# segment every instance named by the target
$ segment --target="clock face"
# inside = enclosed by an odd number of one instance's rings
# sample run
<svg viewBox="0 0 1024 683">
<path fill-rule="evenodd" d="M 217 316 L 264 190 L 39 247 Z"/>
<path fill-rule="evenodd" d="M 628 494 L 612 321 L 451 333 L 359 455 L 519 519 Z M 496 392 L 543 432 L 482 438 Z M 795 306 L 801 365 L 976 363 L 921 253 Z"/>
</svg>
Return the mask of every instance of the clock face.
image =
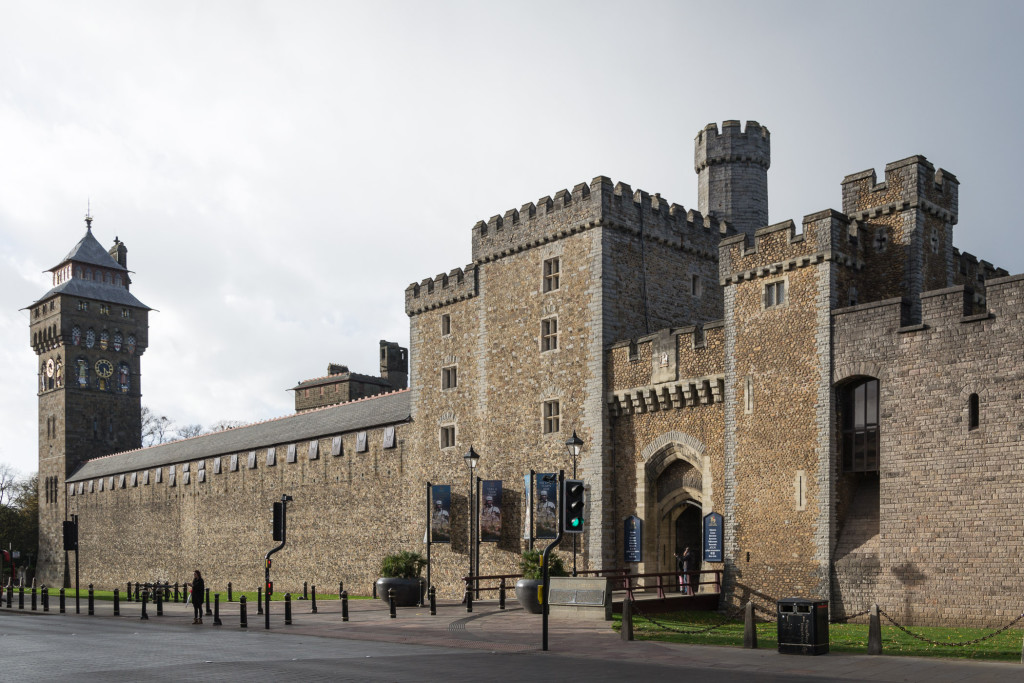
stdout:
<svg viewBox="0 0 1024 683">
<path fill-rule="evenodd" d="M 93 348 L 95 342 L 96 336 L 94 330 L 90 329 L 86 333 L 86 344 L 87 348 Z"/>
<path fill-rule="evenodd" d="M 96 362 L 95 367 L 98 376 L 105 378 L 109 378 L 113 373 L 113 366 L 111 362 L 105 359 L 102 359 Z"/>
<path fill-rule="evenodd" d="M 47 377 L 53 377 L 55 369 L 55 364 L 52 358 L 47 361 L 46 366 L 46 373 Z"/>
</svg>

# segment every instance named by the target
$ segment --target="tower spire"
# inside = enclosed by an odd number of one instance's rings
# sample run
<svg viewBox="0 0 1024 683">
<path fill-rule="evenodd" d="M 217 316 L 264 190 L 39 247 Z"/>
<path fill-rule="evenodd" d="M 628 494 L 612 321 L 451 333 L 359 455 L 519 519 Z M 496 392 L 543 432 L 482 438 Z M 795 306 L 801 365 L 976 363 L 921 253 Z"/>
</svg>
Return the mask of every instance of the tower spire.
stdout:
<svg viewBox="0 0 1024 683">
<path fill-rule="evenodd" d="M 87 226 L 87 230 L 91 232 L 91 225 L 93 218 L 91 215 L 91 200 L 87 198 L 87 212 L 85 216 L 85 221 Z"/>
</svg>

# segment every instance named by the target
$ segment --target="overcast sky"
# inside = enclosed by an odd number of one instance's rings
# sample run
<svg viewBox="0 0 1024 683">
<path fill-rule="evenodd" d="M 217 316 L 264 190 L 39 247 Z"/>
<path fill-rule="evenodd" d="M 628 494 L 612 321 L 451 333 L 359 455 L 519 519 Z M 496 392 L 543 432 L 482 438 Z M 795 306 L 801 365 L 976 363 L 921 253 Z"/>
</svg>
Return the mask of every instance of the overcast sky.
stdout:
<svg viewBox="0 0 1024 683">
<path fill-rule="evenodd" d="M 409 343 L 403 291 L 408 284 L 469 262 L 472 224 L 602 174 L 696 209 L 693 138 L 707 122 L 756 119 L 771 130 L 770 215 L 772 223 L 840 205 L 842 176 L 920 153 L 961 179 L 957 246 L 1016 274 L 1024 269 L 1018 202 L 1024 126 L 1020 125 L 1023 7 L 1017 3 L 805 2 L 265 2 L 0 2 L 0 460 L 27 474 L 36 470 L 37 437 L 36 366 L 25 308 L 51 287 L 48 273 L 83 235 L 87 201 L 91 201 L 94 233 L 105 247 L 117 236 L 127 245 L 134 294 L 150 307 L 150 346 L 142 359 L 143 403 L 181 423 L 261 420 L 293 411 L 291 388 L 298 380 L 324 375 L 328 361 L 376 375 L 378 339 Z"/>
</svg>

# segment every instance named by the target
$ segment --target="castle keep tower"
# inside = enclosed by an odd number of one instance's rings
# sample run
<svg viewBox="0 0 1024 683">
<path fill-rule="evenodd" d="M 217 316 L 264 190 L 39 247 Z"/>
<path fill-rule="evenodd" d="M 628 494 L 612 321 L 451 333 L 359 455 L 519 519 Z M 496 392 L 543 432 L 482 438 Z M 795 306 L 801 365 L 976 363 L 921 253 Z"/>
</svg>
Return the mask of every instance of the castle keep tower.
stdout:
<svg viewBox="0 0 1024 683">
<path fill-rule="evenodd" d="M 725 221 L 739 232 L 753 236 L 755 230 L 768 225 L 767 171 L 770 165 L 770 133 L 755 121 L 747 121 L 746 130 L 741 130 L 739 120 L 723 121 L 721 133 L 716 123 L 708 124 L 695 138 L 695 170 L 698 175 L 698 211 L 704 215 L 712 214 L 717 218 Z"/>
<path fill-rule="evenodd" d="M 39 429 L 40 533 L 39 580 L 49 586 L 62 583 L 64 566 L 62 550 L 61 525 L 66 513 L 65 479 L 88 459 L 141 447 L 141 422 L 140 358 L 148 344 L 148 307 L 131 294 L 126 247 L 117 238 L 108 253 L 91 233 L 91 217 L 86 217 L 87 233 L 53 269 L 53 288 L 29 307 L 31 323 L 31 344 L 39 358 L 38 394 L 39 400 Z"/>
</svg>

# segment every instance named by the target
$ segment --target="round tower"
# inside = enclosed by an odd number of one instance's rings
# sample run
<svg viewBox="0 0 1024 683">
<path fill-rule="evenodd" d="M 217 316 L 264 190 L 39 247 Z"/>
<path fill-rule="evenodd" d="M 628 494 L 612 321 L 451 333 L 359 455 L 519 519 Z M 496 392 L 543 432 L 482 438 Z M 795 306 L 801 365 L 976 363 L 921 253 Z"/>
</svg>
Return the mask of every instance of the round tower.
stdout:
<svg viewBox="0 0 1024 683">
<path fill-rule="evenodd" d="M 721 133 L 715 123 L 708 124 L 695 138 L 695 169 L 699 179 L 698 210 L 704 215 L 712 214 L 728 223 L 738 231 L 752 236 L 756 230 L 768 224 L 767 171 L 770 165 L 770 135 L 768 130 L 755 121 L 747 121 L 745 130 L 741 129 L 740 120 L 723 121 Z"/>
</svg>

